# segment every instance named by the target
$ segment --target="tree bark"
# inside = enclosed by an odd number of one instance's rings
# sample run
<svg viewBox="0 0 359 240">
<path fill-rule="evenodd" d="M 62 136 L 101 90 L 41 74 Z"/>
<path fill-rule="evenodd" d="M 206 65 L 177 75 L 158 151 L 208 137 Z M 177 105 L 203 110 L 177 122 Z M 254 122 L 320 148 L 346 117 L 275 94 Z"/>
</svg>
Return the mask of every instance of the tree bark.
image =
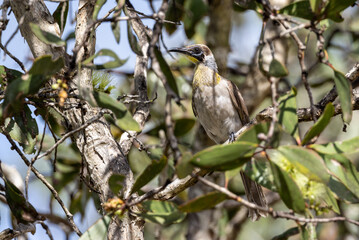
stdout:
<svg viewBox="0 0 359 240">
<path fill-rule="evenodd" d="M 115 195 L 110 189 L 108 184 L 108 180 L 111 175 L 115 173 L 126 176 L 124 191 L 130 189 L 133 183 L 133 176 L 128 163 L 126 156 L 122 154 L 120 146 L 113 137 L 104 117 L 98 121 L 88 126 L 85 130 L 78 133 L 73 136 L 73 140 L 80 152 L 85 165 L 87 169 L 85 179 L 89 179 L 89 183 L 93 188 L 98 193 L 102 204 Z M 32 32 L 29 26 L 30 21 L 31 22 L 39 25 L 41 29 L 56 35 L 60 37 L 60 30 L 58 25 L 54 20 L 43 1 L 44 0 L 10 0 L 12 9 L 19 24 L 22 35 L 26 40 L 35 58 L 45 54 L 52 55 L 54 59 L 65 55 L 65 49 L 48 45 L 40 41 Z M 86 32 L 91 34 L 78 51 L 76 57 L 77 64 L 95 53 L 95 31 L 88 31 L 92 23 L 92 16 L 94 5 L 97 0 L 80 0 L 79 4 L 76 29 L 75 33 L 76 39 L 76 43 L 75 48 L 82 43 Z M 108 239 L 143 239 L 143 221 L 137 217 L 127 215 L 120 221 L 116 218 L 110 223 L 109 230 Z M 95 116 L 99 111 L 91 107 L 85 102 L 73 99 L 67 99 L 65 104 L 74 104 L 82 107 L 80 108 L 73 107 L 63 111 L 67 118 L 67 129 L 70 130 L 80 126 L 89 119 Z M 79 88 L 85 88 L 89 93 L 92 89 L 92 73 L 91 69 L 81 68 L 74 77 L 70 79 L 69 86 L 79 94 Z M 65 59 L 67 67 L 70 65 L 69 59 Z"/>
</svg>

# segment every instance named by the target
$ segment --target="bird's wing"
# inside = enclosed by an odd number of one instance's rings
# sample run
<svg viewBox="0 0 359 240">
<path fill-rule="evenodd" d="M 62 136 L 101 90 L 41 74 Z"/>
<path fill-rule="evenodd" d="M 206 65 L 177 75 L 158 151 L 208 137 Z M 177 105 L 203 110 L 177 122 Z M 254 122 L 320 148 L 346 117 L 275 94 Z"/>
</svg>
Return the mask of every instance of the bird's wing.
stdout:
<svg viewBox="0 0 359 240">
<path fill-rule="evenodd" d="M 240 93 L 238 87 L 231 81 L 226 79 L 222 79 L 225 80 L 227 82 L 228 90 L 233 104 L 238 113 L 240 118 L 243 125 L 249 122 L 250 121 L 248 111 L 245 104 L 243 99 Z"/>
<path fill-rule="evenodd" d="M 194 92 L 192 95 L 192 109 L 195 116 L 196 118 L 198 116 L 194 101 Z"/>
</svg>

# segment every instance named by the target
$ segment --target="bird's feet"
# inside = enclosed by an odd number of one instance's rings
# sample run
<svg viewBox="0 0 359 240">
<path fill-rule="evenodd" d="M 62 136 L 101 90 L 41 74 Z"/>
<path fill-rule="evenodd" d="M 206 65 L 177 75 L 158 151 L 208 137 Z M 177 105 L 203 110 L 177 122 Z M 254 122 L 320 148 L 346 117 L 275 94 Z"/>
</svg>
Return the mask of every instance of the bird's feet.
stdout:
<svg viewBox="0 0 359 240">
<path fill-rule="evenodd" d="M 228 138 L 229 143 L 233 143 L 235 140 L 235 133 L 233 132 L 232 131 L 229 135 L 229 140 Z"/>
</svg>

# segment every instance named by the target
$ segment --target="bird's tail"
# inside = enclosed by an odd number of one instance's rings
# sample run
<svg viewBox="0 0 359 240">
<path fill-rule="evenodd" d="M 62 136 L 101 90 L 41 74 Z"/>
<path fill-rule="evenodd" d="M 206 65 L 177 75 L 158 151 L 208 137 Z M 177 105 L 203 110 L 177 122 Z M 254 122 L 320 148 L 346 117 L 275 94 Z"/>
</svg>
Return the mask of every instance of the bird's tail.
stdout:
<svg viewBox="0 0 359 240">
<path fill-rule="evenodd" d="M 242 171 L 240 171 L 241 177 L 244 185 L 245 191 L 248 201 L 253 203 L 259 206 L 266 208 L 268 207 L 266 199 L 263 192 L 262 188 L 259 184 L 252 180 Z M 252 221 L 256 221 L 260 219 L 260 217 L 266 217 L 268 213 L 259 210 L 253 209 L 249 209 L 249 212 L 248 216 Z"/>
</svg>

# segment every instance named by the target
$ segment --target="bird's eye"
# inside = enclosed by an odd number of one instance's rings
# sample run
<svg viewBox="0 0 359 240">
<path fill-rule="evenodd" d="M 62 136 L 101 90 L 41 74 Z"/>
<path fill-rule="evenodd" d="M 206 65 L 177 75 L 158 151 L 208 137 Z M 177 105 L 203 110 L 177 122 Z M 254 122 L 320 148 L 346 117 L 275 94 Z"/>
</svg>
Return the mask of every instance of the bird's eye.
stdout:
<svg viewBox="0 0 359 240">
<path fill-rule="evenodd" d="M 201 52 L 200 48 L 196 47 L 194 49 L 194 53 L 198 53 L 197 54 Z"/>
</svg>

